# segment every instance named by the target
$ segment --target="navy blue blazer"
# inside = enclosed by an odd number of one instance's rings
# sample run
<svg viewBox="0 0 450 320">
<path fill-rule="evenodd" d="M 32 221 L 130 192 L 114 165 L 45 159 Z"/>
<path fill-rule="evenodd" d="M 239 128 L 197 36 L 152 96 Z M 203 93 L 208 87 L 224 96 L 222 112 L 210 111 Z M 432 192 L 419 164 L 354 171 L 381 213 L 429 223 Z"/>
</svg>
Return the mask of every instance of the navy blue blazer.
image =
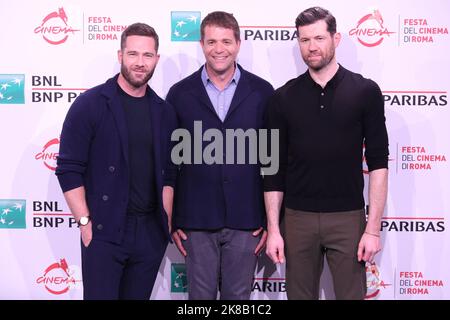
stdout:
<svg viewBox="0 0 450 320">
<path fill-rule="evenodd" d="M 105 83 L 86 91 L 77 98 L 70 108 L 64 122 L 61 135 L 59 156 L 57 162 L 56 174 L 63 192 L 79 187 L 84 185 L 86 192 L 86 199 L 93 225 L 93 238 L 121 243 L 125 226 L 129 189 L 128 131 L 124 112 L 119 94 L 116 75 Z M 167 217 L 162 205 L 162 193 L 164 165 L 168 161 L 170 142 L 170 134 L 176 124 L 176 119 L 172 108 L 149 87 L 147 92 L 151 117 L 151 123 L 154 140 L 154 160 L 156 181 L 159 198 L 159 214 L 163 230 L 168 237 Z"/>
<path fill-rule="evenodd" d="M 211 230 L 225 227 L 244 230 L 255 229 L 264 225 L 265 216 L 262 181 L 259 164 L 235 164 L 206 164 L 202 160 L 202 164 L 182 164 L 177 167 L 173 166 L 167 169 L 172 172 L 165 177 L 165 184 L 175 186 L 175 196 L 173 212 L 173 227 L 178 228 Z M 213 128 L 221 130 L 224 138 L 223 143 L 225 148 L 225 129 L 258 129 L 263 127 L 263 118 L 268 98 L 272 95 L 274 90 L 270 83 L 244 70 L 240 65 L 241 76 L 224 122 L 218 117 L 211 102 L 201 79 L 201 68 L 196 72 L 172 86 L 165 100 L 175 109 L 179 127 L 189 130 L 193 142 L 194 132 L 194 121 L 202 121 L 202 132 Z M 203 150 L 207 145 L 211 142 L 203 142 Z M 192 156 L 195 151 L 192 146 Z"/>
</svg>

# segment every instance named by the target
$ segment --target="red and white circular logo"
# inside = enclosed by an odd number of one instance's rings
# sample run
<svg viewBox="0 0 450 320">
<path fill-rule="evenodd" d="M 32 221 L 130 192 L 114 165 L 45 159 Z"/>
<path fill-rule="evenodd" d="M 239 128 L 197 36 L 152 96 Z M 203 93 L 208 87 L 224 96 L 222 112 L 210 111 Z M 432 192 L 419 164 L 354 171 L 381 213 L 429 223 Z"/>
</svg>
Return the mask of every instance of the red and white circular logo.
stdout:
<svg viewBox="0 0 450 320">
<path fill-rule="evenodd" d="M 380 12 L 378 10 L 374 10 L 373 13 L 363 16 L 358 22 L 356 28 L 350 29 L 349 35 L 357 38 L 358 42 L 367 47 L 372 47 L 377 46 L 381 44 L 385 37 L 389 37 L 390 35 L 396 33 L 390 31 L 384 26 L 384 22 Z"/>
<path fill-rule="evenodd" d="M 80 277 L 81 279 L 80 271 L 73 266 L 69 266 L 64 258 L 57 262 L 52 264 L 46 268 L 43 275 L 37 278 L 36 282 L 43 285 L 48 292 L 52 294 L 57 295 L 63 294 L 69 291 L 70 289 L 77 288 L 79 283 L 81 282 Z"/>
<path fill-rule="evenodd" d="M 57 170 L 56 169 L 56 164 L 57 158 L 59 154 L 59 144 L 60 142 L 58 138 L 54 138 L 46 143 L 43 147 L 42 151 L 36 154 L 35 157 L 36 160 L 42 161 L 45 166 L 49 169 L 53 171 Z"/>
<path fill-rule="evenodd" d="M 367 263 L 366 266 L 367 288 L 367 292 L 365 298 L 366 299 L 374 299 L 378 297 L 380 293 L 380 289 L 384 289 L 388 286 L 391 286 L 391 284 L 386 284 L 381 278 L 380 272 L 378 266 L 374 263 Z"/>
<path fill-rule="evenodd" d="M 69 35 L 76 34 L 74 33 L 81 30 L 75 29 L 67 24 L 68 18 L 63 8 L 61 7 L 56 11 L 49 13 L 43 20 L 41 24 L 34 29 L 34 34 L 42 34 L 43 39 L 49 43 L 53 45 L 58 45 L 64 43 L 68 39 Z"/>
</svg>

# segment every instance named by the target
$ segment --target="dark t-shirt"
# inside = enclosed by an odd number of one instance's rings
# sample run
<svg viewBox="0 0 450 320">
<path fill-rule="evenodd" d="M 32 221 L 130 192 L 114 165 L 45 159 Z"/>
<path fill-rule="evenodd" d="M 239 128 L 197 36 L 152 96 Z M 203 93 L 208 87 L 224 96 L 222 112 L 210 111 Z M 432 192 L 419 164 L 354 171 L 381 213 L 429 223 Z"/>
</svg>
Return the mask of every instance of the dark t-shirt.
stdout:
<svg viewBox="0 0 450 320">
<path fill-rule="evenodd" d="M 153 140 L 149 100 L 148 96 L 138 97 L 134 97 L 129 95 L 118 86 L 122 104 L 125 115 L 128 132 L 129 154 L 129 162 L 130 180 L 129 199 L 127 211 L 130 214 L 144 214 L 156 212 L 158 205 L 158 199 L 156 190 L 155 169 L 154 163 Z"/>
</svg>

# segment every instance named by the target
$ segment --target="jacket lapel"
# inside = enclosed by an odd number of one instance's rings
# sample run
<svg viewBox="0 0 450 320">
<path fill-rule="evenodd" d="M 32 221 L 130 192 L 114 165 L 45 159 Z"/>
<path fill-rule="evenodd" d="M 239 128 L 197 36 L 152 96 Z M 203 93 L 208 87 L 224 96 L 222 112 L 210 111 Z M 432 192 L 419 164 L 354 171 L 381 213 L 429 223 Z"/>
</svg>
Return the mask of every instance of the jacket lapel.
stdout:
<svg viewBox="0 0 450 320">
<path fill-rule="evenodd" d="M 225 121 L 241 104 L 251 93 L 253 91 L 252 89 L 245 70 L 239 65 L 236 65 L 240 68 L 241 76 L 237 87 L 230 105 L 230 107 L 225 118 Z M 205 107 L 211 111 L 219 120 L 219 118 L 210 100 L 202 81 L 201 76 L 202 67 L 195 75 L 191 92 L 202 104 Z"/>
<path fill-rule="evenodd" d="M 161 141 L 162 137 L 162 124 L 163 120 L 162 115 L 163 109 L 163 101 L 157 97 L 156 93 L 150 89 L 151 93 L 150 94 L 149 102 L 150 118 L 153 137 L 153 151 L 155 164 L 155 168 L 156 178 L 158 190 L 162 189 L 162 181 L 160 171 L 161 173 L 162 167 L 161 158 L 163 154 L 163 151 L 160 145 L 165 142 Z"/>
<path fill-rule="evenodd" d="M 197 72 L 194 77 L 192 83 L 193 81 L 193 87 L 191 91 L 191 92 L 201 103 L 201 104 L 211 112 L 219 119 L 219 118 L 211 102 L 205 87 L 204 86 L 201 77 L 201 73 L 203 66 Z"/>
<path fill-rule="evenodd" d="M 122 106 L 120 96 L 118 95 L 117 88 L 118 84 L 117 83 L 118 74 L 107 82 L 108 85 L 104 88 L 102 93 L 107 97 L 108 101 L 107 105 L 111 111 L 117 127 L 120 139 L 122 146 L 122 150 L 124 158 L 128 166 L 129 162 L 128 147 L 129 149 L 128 140 L 128 134 L 125 117 L 125 113 Z"/>
<path fill-rule="evenodd" d="M 238 64 L 238 68 L 239 67 L 241 72 L 241 76 L 239 80 L 238 85 L 235 92 L 228 111 L 224 121 L 226 121 L 230 116 L 252 92 L 252 89 L 245 70 L 243 70 Z"/>
</svg>

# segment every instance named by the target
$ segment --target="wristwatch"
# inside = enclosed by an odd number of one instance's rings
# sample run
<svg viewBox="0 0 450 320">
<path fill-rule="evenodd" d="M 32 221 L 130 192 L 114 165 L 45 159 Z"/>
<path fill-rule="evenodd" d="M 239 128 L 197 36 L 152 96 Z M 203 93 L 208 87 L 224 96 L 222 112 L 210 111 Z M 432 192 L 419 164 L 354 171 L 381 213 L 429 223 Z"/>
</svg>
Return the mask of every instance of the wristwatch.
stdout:
<svg viewBox="0 0 450 320">
<path fill-rule="evenodd" d="M 81 226 L 85 226 L 89 223 L 91 219 L 90 220 L 90 216 L 85 216 L 81 217 L 77 223 L 79 227 Z"/>
</svg>

